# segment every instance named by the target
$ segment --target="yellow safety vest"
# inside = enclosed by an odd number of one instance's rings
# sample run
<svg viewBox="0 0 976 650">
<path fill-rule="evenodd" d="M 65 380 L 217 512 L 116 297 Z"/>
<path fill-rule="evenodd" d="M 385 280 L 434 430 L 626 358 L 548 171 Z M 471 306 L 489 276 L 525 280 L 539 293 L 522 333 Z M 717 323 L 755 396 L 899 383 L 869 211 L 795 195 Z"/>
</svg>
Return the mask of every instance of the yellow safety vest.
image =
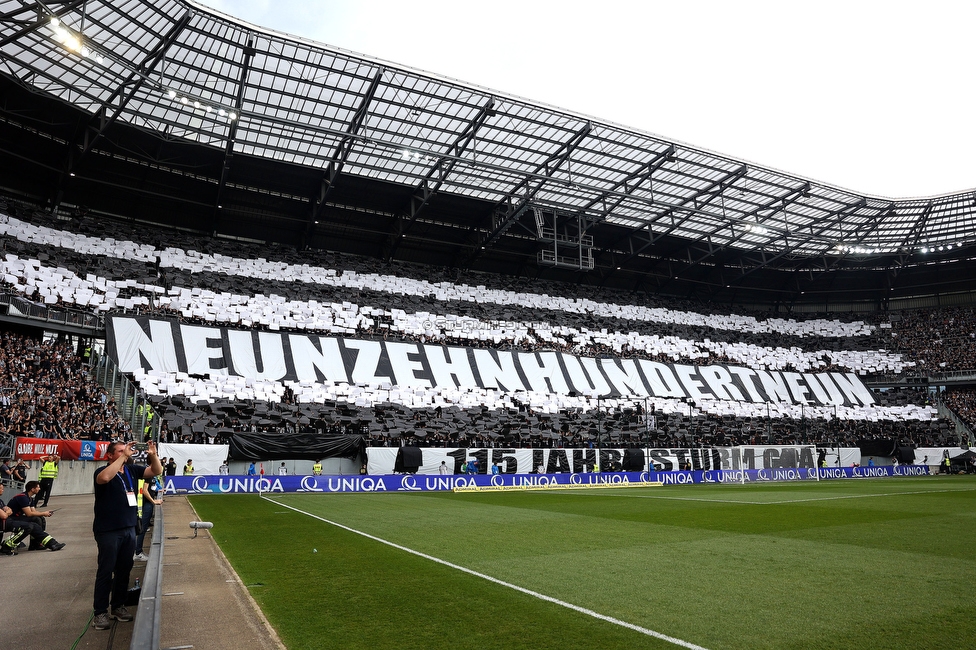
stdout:
<svg viewBox="0 0 976 650">
<path fill-rule="evenodd" d="M 39 473 L 39 478 L 57 478 L 58 474 L 58 464 L 52 461 L 45 461 Z"/>
<path fill-rule="evenodd" d="M 141 520 L 143 508 L 143 490 L 145 483 L 145 479 L 139 479 L 137 483 L 138 485 L 138 491 L 136 496 L 137 504 L 137 515 Z"/>
<path fill-rule="evenodd" d="M 313 471 L 316 475 L 321 474 L 322 470 L 322 464 L 320 463 L 317 463 L 313 464 Z"/>
</svg>

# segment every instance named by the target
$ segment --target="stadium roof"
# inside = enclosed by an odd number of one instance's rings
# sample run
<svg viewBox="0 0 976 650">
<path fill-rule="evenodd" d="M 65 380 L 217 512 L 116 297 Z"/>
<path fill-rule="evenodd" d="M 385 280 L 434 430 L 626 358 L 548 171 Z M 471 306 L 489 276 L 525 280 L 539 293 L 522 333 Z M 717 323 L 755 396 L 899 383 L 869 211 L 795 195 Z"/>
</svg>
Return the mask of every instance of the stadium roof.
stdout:
<svg viewBox="0 0 976 650">
<path fill-rule="evenodd" d="M 41 167 L 28 193 L 45 196 L 53 207 L 69 203 L 184 226 L 209 232 L 460 266 L 521 272 L 546 248 L 537 211 L 550 211 L 564 243 L 591 236 L 596 282 L 732 301 L 737 290 L 741 301 L 797 300 L 805 292 L 855 291 L 841 300 L 885 300 L 896 287 L 906 296 L 929 292 L 933 278 L 904 281 L 935 260 L 967 260 L 976 239 L 976 194 L 896 200 L 867 196 L 723 156 L 626 127 L 253 26 L 185 0 L 76 0 L 46 3 L 0 2 L 0 67 L 6 104 L 0 113 L 9 169 L 28 161 Z M 107 185 L 137 200 L 111 202 L 103 196 Z M 839 278 L 844 271 L 860 272 L 862 286 Z"/>
</svg>

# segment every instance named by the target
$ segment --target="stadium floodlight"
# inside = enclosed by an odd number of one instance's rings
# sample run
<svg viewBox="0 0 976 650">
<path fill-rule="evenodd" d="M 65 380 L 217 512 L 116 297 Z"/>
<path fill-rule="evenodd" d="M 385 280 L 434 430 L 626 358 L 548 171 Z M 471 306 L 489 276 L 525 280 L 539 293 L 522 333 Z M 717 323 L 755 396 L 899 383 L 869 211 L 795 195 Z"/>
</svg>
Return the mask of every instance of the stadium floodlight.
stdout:
<svg viewBox="0 0 976 650">
<path fill-rule="evenodd" d="M 63 26 L 57 17 L 52 17 L 50 24 L 55 36 L 55 40 L 59 42 L 65 48 L 75 53 L 82 53 L 82 38 Z"/>
</svg>

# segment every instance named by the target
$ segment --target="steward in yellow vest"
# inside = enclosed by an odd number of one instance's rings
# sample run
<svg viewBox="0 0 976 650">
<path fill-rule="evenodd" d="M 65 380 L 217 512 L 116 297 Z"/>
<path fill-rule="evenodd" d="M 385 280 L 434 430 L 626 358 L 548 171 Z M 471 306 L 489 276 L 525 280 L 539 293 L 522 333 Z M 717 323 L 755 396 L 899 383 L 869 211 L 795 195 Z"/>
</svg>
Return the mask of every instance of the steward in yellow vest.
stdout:
<svg viewBox="0 0 976 650">
<path fill-rule="evenodd" d="M 40 491 L 37 496 L 36 502 L 39 507 L 46 507 L 49 501 L 54 481 L 58 475 L 60 457 L 56 454 L 41 457 L 43 464 L 39 473 Z"/>
</svg>

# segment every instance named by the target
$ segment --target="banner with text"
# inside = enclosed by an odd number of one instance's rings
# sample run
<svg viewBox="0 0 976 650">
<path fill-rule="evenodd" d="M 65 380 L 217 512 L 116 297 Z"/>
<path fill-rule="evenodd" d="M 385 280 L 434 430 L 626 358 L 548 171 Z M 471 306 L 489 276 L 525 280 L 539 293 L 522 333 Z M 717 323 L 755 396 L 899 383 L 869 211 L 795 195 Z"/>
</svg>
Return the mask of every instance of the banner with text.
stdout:
<svg viewBox="0 0 976 650">
<path fill-rule="evenodd" d="M 645 473 L 648 481 L 662 483 L 666 485 L 720 483 L 744 483 L 782 481 L 843 479 L 926 476 L 930 475 L 930 467 L 922 465 L 890 465 L 873 467 L 799 468 L 686 471 L 660 472 L 654 471 Z"/>
<path fill-rule="evenodd" d="M 563 486 L 567 488 L 602 486 L 635 487 L 639 485 L 663 485 L 808 480 L 825 480 L 840 478 L 867 478 L 924 476 L 930 474 L 927 466 L 891 466 L 886 467 L 821 469 L 733 470 L 599 473 L 593 474 L 440 476 L 436 475 L 330 476 L 184 476 L 164 477 L 164 490 L 168 495 L 183 491 L 194 494 L 213 494 L 315 492 L 319 493 L 452 491 L 457 488 L 510 489 L 527 489 Z"/>
<path fill-rule="evenodd" d="M 299 333 L 264 332 L 195 325 L 145 317 L 112 316 L 107 321 L 106 334 L 108 353 L 125 373 L 140 369 L 205 375 L 209 373 L 232 375 L 261 380 L 389 384 L 412 388 L 473 388 L 563 394 L 575 393 L 617 396 L 730 400 L 755 403 L 774 402 L 811 405 L 868 406 L 875 402 L 873 395 L 854 373 L 805 373 L 761 370 L 722 364 L 703 366 L 663 363 L 642 359 L 592 358 L 551 351 L 513 351 L 322 336 Z"/>
<path fill-rule="evenodd" d="M 417 474 L 461 473 L 463 464 L 471 473 L 488 474 L 496 463 L 500 474 L 547 474 L 592 472 L 595 467 L 602 470 L 621 469 L 641 470 L 656 469 L 665 471 L 682 469 L 707 470 L 814 468 L 818 466 L 818 452 L 810 446 L 750 446 L 742 447 L 625 449 L 621 448 L 543 448 L 539 449 L 507 448 L 442 448 L 430 447 L 412 448 L 420 451 L 421 458 L 415 470 Z M 367 451 L 369 474 L 393 474 L 400 447 L 369 447 Z M 635 455 L 639 458 L 636 465 L 631 464 Z M 477 461 L 477 465 L 471 468 L 471 461 Z"/>
<path fill-rule="evenodd" d="M 26 460 L 35 460 L 47 455 L 57 454 L 64 460 L 99 460 L 104 459 L 109 441 L 66 440 L 19 437 L 16 440 L 15 457 Z"/>
</svg>

